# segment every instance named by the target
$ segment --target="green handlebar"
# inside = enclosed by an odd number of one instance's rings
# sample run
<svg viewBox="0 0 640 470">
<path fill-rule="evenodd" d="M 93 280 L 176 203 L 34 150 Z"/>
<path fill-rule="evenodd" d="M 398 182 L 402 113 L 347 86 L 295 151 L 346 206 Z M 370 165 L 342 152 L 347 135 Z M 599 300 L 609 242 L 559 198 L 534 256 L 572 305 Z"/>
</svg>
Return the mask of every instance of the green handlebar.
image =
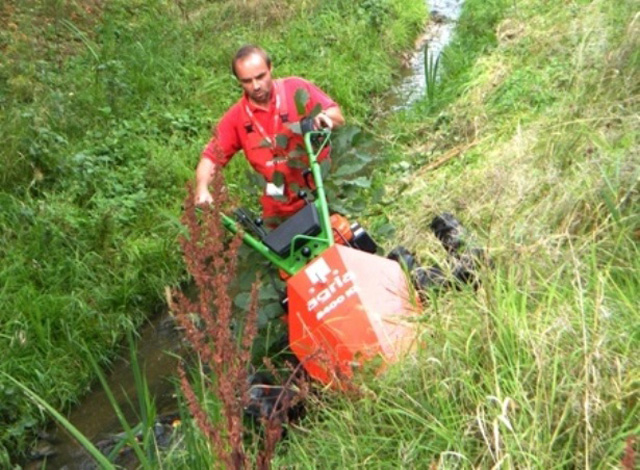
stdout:
<svg viewBox="0 0 640 470">
<path fill-rule="evenodd" d="M 316 187 L 318 207 L 320 214 L 322 232 L 329 246 L 333 245 L 334 241 L 332 231 L 329 214 L 328 205 L 324 188 L 320 164 L 317 160 L 318 156 L 328 143 L 330 138 L 330 131 L 326 130 L 319 130 L 306 133 L 304 136 L 305 147 L 309 156 L 312 174 Z M 321 139 L 318 150 L 314 153 L 311 139 L 314 135 L 319 135 Z"/>
</svg>

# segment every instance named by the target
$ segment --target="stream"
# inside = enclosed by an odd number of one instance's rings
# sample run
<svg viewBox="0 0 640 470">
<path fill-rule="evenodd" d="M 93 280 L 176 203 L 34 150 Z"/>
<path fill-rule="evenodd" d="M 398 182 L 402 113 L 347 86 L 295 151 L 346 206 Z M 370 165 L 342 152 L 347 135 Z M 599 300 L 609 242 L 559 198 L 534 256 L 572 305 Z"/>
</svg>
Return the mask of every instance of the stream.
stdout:
<svg viewBox="0 0 640 470">
<path fill-rule="evenodd" d="M 425 63 L 425 56 L 436 59 L 440 56 L 452 38 L 454 30 L 461 13 L 464 0 L 432 0 L 427 2 L 429 8 L 429 20 L 424 33 L 416 41 L 416 49 L 410 58 L 399 84 L 392 89 L 391 110 L 396 111 L 410 108 L 416 101 L 425 96 L 426 90 Z"/>
<path fill-rule="evenodd" d="M 158 414 L 175 411 L 175 386 L 170 380 L 177 368 L 177 360 L 175 354 L 179 353 L 183 346 L 180 334 L 175 328 L 173 320 L 167 313 L 156 315 L 140 329 L 137 344 L 137 354 L 140 366 L 144 372 L 151 394 L 154 398 Z M 32 449 L 34 453 L 46 458 L 46 467 L 42 467 L 42 461 L 37 459 L 25 466 L 25 470 L 46 468 L 60 470 L 93 470 L 97 468 L 85 450 L 59 425 L 53 425 Z M 121 431 L 122 427 L 104 390 L 97 383 L 95 388 L 77 405 L 67 417 L 70 422 L 90 440 L 96 444 Z M 130 425 L 134 425 L 141 420 L 136 412 L 137 402 L 134 379 L 128 358 L 129 350 L 124 346 L 121 355 L 122 359 L 115 361 L 107 379 L 111 390 Z"/>
<path fill-rule="evenodd" d="M 396 111 L 407 109 L 426 94 L 425 65 L 425 54 L 434 59 L 440 56 L 452 37 L 464 0 L 432 0 L 427 2 L 430 14 L 425 31 L 416 42 L 416 49 L 409 59 L 399 83 L 391 90 L 390 109 Z M 137 345 L 139 361 L 146 376 L 150 392 L 154 396 L 158 415 L 175 411 L 175 385 L 170 381 L 175 374 L 177 363 L 176 356 L 183 347 L 180 335 L 175 329 L 173 319 L 165 313 L 155 315 L 141 330 Z M 34 459 L 25 466 L 25 470 L 46 469 L 71 470 L 88 470 L 97 468 L 84 449 L 60 427 L 53 427 L 33 447 Z M 98 386 L 74 408 L 68 417 L 69 421 L 90 440 L 95 443 L 121 432 L 122 428 L 104 391 Z M 108 377 L 108 383 L 131 425 L 140 421 L 135 412 L 136 404 L 134 378 L 128 361 L 123 359 L 116 362 Z M 125 350 L 123 357 L 129 355 Z"/>
</svg>

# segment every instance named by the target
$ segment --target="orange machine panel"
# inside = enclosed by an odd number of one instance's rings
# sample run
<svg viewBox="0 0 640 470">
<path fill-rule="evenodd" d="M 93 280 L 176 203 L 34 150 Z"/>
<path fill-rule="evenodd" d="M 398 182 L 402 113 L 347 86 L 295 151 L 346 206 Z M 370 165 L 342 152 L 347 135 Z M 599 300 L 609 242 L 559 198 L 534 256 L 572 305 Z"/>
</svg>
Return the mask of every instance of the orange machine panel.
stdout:
<svg viewBox="0 0 640 470">
<path fill-rule="evenodd" d="M 361 360 L 379 355 L 388 361 L 393 361 L 413 346 L 415 338 L 415 329 L 406 317 L 415 315 L 416 303 L 405 274 L 397 262 L 341 245 L 334 245 L 288 280 L 290 346 L 311 377 L 326 383 L 332 382 L 336 374 L 351 376 L 352 368 L 360 365 Z"/>
</svg>

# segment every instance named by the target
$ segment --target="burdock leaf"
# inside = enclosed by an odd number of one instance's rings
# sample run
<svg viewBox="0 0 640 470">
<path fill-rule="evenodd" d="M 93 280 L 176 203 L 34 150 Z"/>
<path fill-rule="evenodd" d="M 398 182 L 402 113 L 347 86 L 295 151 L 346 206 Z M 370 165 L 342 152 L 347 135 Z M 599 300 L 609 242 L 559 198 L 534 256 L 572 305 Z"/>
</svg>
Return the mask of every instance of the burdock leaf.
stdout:
<svg viewBox="0 0 640 470">
<path fill-rule="evenodd" d="M 283 309 L 282 305 L 278 302 L 271 302 L 260 309 L 259 314 L 262 317 L 267 320 L 275 319 L 283 315 Z"/>
<path fill-rule="evenodd" d="M 307 164 L 301 160 L 299 159 L 288 159 L 287 162 L 287 166 L 294 169 L 302 169 L 307 168 Z"/>
<path fill-rule="evenodd" d="M 302 117 L 306 111 L 306 106 L 309 100 L 309 95 L 306 90 L 302 88 L 298 88 L 295 93 L 294 98 L 298 114 Z"/>
<path fill-rule="evenodd" d="M 277 171 L 273 173 L 272 180 L 273 184 L 277 186 L 281 186 L 284 184 L 285 180 L 285 175 L 281 172 L 277 172 Z"/>
<path fill-rule="evenodd" d="M 344 184 L 346 185 L 355 186 L 362 188 L 369 188 L 371 185 L 371 179 L 363 176 L 350 180 L 344 180 Z"/>
<path fill-rule="evenodd" d="M 339 166 L 335 173 L 334 172 L 334 177 L 342 177 L 352 175 L 361 170 L 367 164 L 364 162 L 360 162 L 356 161 L 349 164 Z"/>
<path fill-rule="evenodd" d="M 307 153 L 305 149 L 299 144 L 298 144 L 295 149 L 288 153 L 289 158 L 295 159 L 303 157 L 307 155 Z"/>
<path fill-rule="evenodd" d="M 309 117 L 314 118 L 322 111 L 322 107 L 319 103 L 315 105 L 309 114 Z"/>
<path fill-rule="evenodd" d="M 259 148 L 270 148 L 272 147 L 272 143 L 267 139 L 263 139 L 259 144 Z"/>
<path fill-rule="evenodd" d="M 331 167 L 331 162 L 328 160 L 324 160 L 320 163 L 321 171 L 321 175 L 324 180 L 329 174 Z"/>
<path fill-rule="evenodd" d="M 234 299 L 233 303 L 239 308 L 246 311 L 248 308 L 251 296 L 251 294 L 247 292 L 243 292 L 243 293 L 238 294 Z"/>
<path fill-rule="evenodd" d="M 342 214 L 347 214 L 350 212 L 348 208 L 343 204 L 334 200 L 333 200 L 329 202 L 329 207 L 331 211 L 332 212 L 336 212 Z"/>
<path fill-rule="evenodd" d="M 300 122 L 295 122 L 293 123 L 286 123 L 286 126 L 294 133 L 300 135 L 302 134 L 301 125 L 300 127 Z"/>
<path fill-rule="evenodd" d="M 346 125 L 338 128 L 332 135 L 332 147 L 336 153 L 343 153 L 352 148 L 354 144 L 353 145 L 353 141 L 354 137 L 361 133 L 361 130 L 357 127 L 353 125 Z"/>
<path fill-rule="evenodd" d="M 275 138 L 276 144 L 279 147 L 286 150 L 289 140 L 287 136 L 283 134 L 277 134 Z"/>
<path fill-rule="evenodd" d="M 258 173 L 254 171 L 246 171 L 245 174 L 250 184 L 251 184 L 255 187 L 262 188 L 264 188 L 266 184 L 266 181 L 263 176 Z"/>
<path fill-rule="evenodd" d="M 297 194 L 300 189 L 301 189 L 299 185 L 295 183 L 291 183 L 289 186 L 289 188 L 293 193 Z"/>
<path fill-rule="evenodd" d="M 370 154 L 358 151 L 355 151 L 355 156 L 361 161 L 365 163 L 368 163 L 370 162 L 375 158 Z"/>
<path fill-rule="evenodd" d="M 392 236 L 395 232 L 395 227 L 390 223 L 385 223 L 376 230 L 375 232 L 378 237 L 387 239 L 388 238 Z"/>
</svg>

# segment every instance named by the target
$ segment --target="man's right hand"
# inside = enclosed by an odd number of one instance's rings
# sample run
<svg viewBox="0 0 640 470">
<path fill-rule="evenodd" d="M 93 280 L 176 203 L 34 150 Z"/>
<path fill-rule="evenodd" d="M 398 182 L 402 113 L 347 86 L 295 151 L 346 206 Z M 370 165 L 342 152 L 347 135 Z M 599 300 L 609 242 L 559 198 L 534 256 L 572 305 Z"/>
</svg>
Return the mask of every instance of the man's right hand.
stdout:
<svg viewBox="0 0 640 470">
<path fill-rule="evenodd" d="M 195 198 L 195 204 L 198 205 L 206 205 L 210 204 L 214 201 L 213 200 L 212 196 L 207 187 L 203 188 L 201 188 L 196 191 Z"/>
<path fill-rule="evenodd" d="M 202 158 L 199 163 L 196 170 L 196 178 L 195 201 L 195 205 L 205 205 L 210 204 L 214 201 L 208 188 L 212 181 L 215 169 L 215 166 L 211 160 L 207 158 Z"/>
</svg>

